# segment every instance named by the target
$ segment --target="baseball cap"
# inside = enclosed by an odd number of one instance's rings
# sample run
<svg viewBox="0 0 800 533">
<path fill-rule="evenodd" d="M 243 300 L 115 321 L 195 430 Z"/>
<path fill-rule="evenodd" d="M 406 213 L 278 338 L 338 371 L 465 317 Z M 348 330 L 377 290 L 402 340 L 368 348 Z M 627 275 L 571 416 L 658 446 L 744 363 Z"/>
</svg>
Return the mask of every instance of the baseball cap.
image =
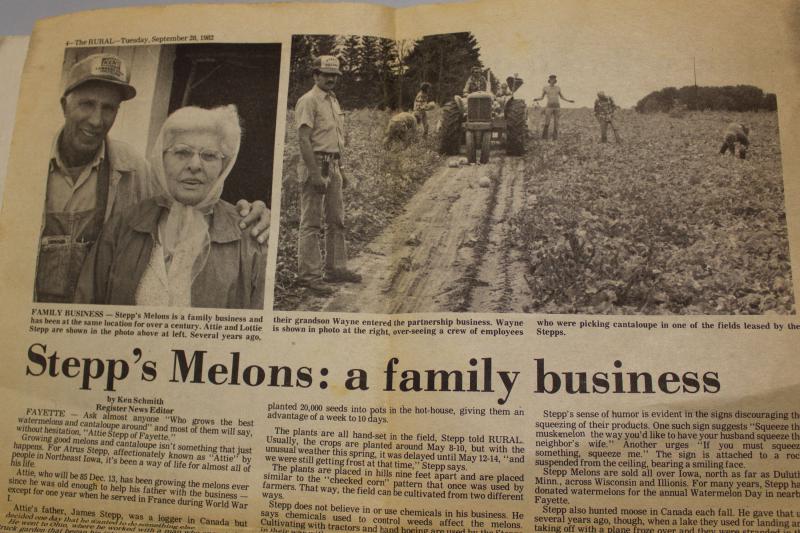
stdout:
<svg viewBox="0 0 800 533">
<path fill-rule="evenodd" d="M 66 80 L 63 95 L 66 95 L 80 85 L 93 80 L 106 82 L 118 86 L 123 101 L 136 97 L 136 90 L 130 83 L 130 73 L 125 62 L 116 55 L 105 53 L 91 55 L 77 62 L 70 70 Z"/>
<path fill-rule="evenodd" d="M 323 55 L 318 57 L 314 58 L 312 65 L 312 70 L 324 73 L 341 75 L 339 60 L 335 56 L 327 55 Z"/>
</svg>

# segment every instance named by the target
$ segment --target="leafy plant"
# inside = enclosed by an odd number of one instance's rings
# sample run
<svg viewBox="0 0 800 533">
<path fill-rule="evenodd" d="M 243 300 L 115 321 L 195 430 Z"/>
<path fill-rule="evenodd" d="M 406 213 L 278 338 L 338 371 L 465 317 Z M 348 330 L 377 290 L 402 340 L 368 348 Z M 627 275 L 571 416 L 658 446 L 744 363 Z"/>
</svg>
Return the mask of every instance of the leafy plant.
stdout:
<svg viewBox="0 0 800 533">
<path fill-rule="evenodd" d="M 385 150 L 382 144 L 383 133 L 390 116 L 389 112 L 372 109 L 361 109 L 346 114 L 345 130 L 348 135 L 343 167 L 351 182 L 351 187 L 345 190 L 344 197 L 348 247 L 348 256 L 355 256 L 401 212 L 407 200 L 434 171 L 440 161 L 432 136 L 393 150 Z M 299 151 L 293 111 L 289 111 L 287 118 L 281 198 L 281 220 L 275 286 L 275 309 L 291 310 L 297 307 L 299 295 L 294 285 L 297 266 L 297 236 L 300 214 L 298 173 L 301 159 Z"/>
<path fill-rule="evenodd" d="M 535 298 L 528 310 L 558 313 L 741 314 L 794 313 L 794 308 L 776 113 L 690 113 L 679 122 L 663 114 L 641 115 L 627 110 L 618 114 L 616 122 L 626 144 L 598 144 L 598 127 L 589 110 L 565 110 L 561 137 L 558 143 L 541 143 L 526 164 L 526 206 L 514 217 L 514 228 L 527 253 L 530 286 Z M 749 123 L 753 134 L 749 160 L 718 155 L 722 130 L 730 121 Z"/>
</svg>

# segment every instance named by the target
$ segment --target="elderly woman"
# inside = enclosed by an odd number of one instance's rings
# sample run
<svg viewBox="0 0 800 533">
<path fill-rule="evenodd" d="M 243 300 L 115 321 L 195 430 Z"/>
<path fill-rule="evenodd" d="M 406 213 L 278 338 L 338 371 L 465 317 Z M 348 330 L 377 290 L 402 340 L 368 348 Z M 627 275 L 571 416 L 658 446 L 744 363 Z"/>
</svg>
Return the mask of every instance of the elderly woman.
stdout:
<svg viewBox="0 0 800 533">
<path fill-rule="evenodd" d="M 240 217 L 234 206 L 220 199 L 225 179 L 232 170 L 240 147 L 241 131 L 237 109 L 232 105 L 209 110 L 193 107 L 180 108 L 167 118 L 156 141 L 151 157 L 157 195 L 109 220 L 81 274 L 76 300 L 80 302 L 125 305 L 174 306 L 221 308 L 262 308 L 266 265 L 265 248 L 239 228 Z"/>
</svg>

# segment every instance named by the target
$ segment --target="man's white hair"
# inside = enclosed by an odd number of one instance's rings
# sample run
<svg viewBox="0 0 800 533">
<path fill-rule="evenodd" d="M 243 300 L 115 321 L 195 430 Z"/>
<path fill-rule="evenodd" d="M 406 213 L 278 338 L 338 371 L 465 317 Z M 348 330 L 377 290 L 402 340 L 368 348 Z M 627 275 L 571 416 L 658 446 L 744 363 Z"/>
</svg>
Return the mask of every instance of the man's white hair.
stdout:
<svg viewBox="0 0 800 533">
<path fill-rule="evenodd" d="M 164 149 L 171 147 L 175 137 L 181 133 L 202 131 L 216 134 L 220 140 L 220 148 L 228 163 L 238 151 L 242 135 L 242 130 L 238 113 L 235 105 L 227 105 L 209 109 L 205 109 L 193 106 L 189 106 L 178 109 L 167 118 L 162 127 Z"/>
</svg>

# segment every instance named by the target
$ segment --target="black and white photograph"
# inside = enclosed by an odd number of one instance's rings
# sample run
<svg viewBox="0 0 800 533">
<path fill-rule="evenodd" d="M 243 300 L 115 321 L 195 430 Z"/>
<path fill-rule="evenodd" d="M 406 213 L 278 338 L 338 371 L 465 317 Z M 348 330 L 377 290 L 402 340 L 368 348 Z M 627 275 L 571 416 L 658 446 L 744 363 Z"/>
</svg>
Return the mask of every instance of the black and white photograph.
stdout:
<svg viewBox="0 0 800 533">
<path fill-rule="evenodd" d="M 47 181 L 34 292 L 35 302 L 247 309 L 263 309 L 281 51 L 280 44 L 195 44 L 66 48 L 59 95 L 64 119 L 61 130 L 50 132 L 52 147 L 47 168 Z"/>
<path fill-rule="evenodd" d="M 281 207 L 281 221 L 274 305 L 276 309 L 377 313 L 450 312 L 665 315 L 795 314 L 777 116 L 778 99 L 768 77 L 740 65 L 758 62 L 753 54 L 730 55 L 697 42 L 692 50 L 667 44 L 675 40 L 665 27 L 663 36 L 631 55 L 629 42 L 613 40 L 594 52 L 586 35 L 564 44 L 553 38 L 525 60 L 513 35 L 494 37 L 479 31 L 433 35 L 402 42 L 368 36 L 298 35 L 293 37 Z"/>
</svg>

